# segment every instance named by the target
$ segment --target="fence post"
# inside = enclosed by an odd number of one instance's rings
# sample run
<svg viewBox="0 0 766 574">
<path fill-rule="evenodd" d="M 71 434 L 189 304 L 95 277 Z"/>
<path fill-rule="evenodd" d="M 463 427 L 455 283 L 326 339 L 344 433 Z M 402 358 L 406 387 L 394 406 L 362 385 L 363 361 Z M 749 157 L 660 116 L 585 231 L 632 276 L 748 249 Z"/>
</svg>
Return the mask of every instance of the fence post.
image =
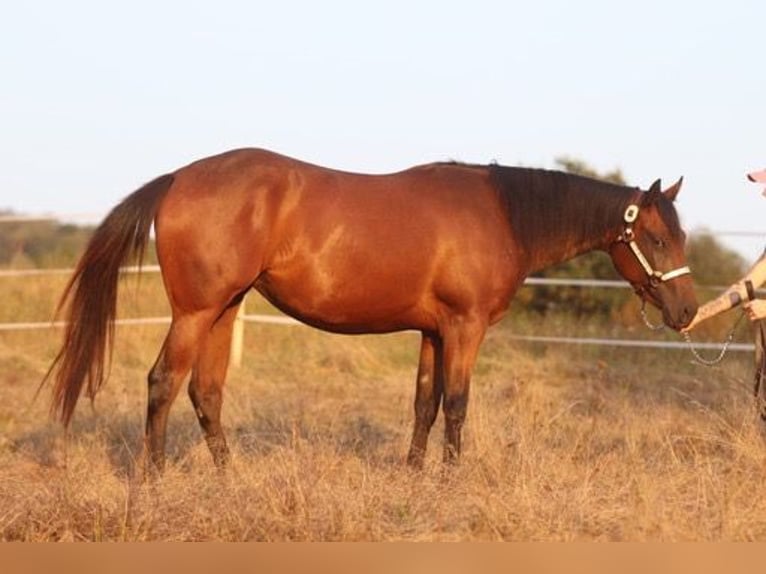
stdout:
<svg viewBox="0 0 766 574">
<path fill-rule="evenodd" d="M 245 300 L 244 298 L 238 310 L 234 323 L 231 342 L 230 353 L 230 367 L 239 368 L 242 362 L 244 331 Z"/>
</svg>

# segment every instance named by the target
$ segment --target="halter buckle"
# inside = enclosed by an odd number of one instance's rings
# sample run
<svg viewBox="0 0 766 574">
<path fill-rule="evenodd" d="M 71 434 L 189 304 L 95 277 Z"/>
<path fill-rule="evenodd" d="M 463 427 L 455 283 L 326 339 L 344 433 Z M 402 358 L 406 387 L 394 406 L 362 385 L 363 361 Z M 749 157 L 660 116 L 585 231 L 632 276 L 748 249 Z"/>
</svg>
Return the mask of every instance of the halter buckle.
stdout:
<svg viewBox="0 0 766 574">
<path fill-rule="evenodd" d="M 631 223 L 635 222 L 638 216 L 639 212 L 639 207 L 634 204 L 630 204 L 626 209 L 624 215 L 624 221 L 627 223 Z"/>
</svg>

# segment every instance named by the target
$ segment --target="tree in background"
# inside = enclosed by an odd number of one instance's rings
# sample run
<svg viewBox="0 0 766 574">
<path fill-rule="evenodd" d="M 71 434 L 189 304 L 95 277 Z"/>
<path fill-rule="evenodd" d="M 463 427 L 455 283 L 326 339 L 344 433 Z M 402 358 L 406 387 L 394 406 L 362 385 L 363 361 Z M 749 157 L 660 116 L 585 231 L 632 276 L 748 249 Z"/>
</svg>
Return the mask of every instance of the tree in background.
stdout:
<svg viewBox="0 0 766 574">
<path fill-rule="evenodd" d="M 0 217 L 9 217 L 9 221 L 0 221 L 0 267 L 20 269 L 27 268 L 66 268 L 75 266 L 95 228 L 94 226 L 82 226 L 50 220 L 14 220 L 15 212 L 0 209 Z M 154 249 L 148 249 L 146 256 L 147 262 L 152 263 L 156 262 Z"/>
<path fill-rule="evenodd" d="M 5 267 L 24 268 L 69 267 L 76 262 L 94 228 L 59 223 L 54 221 L 40 220 L 42 221 L 6 221 L 0 223 L 0 265 Z M 11 212 L 4 212 L 0 215 L 13 216 Z"/>
<path fill-rule="evenodd" d="M 612 183 L 619 185 L 627 185 L 621 170 L 617 167 L 613 171 L 601 174 L 584 162 L 584 161 L 566 156 L 561 156 L 555 159 L 555 165 L 561 170 L 572 174 L 579 175 Z"/>
<path fill-rule="evenodd" d="M 744 258 L 737 253 L 723 246 L 709 233 L 703 232 L 691 234 L 687 242 L 687 261 L 692 270 L 695 283 L 708 286 L 727 286 L 743 275 L 748 265 Z"/>
</svg>

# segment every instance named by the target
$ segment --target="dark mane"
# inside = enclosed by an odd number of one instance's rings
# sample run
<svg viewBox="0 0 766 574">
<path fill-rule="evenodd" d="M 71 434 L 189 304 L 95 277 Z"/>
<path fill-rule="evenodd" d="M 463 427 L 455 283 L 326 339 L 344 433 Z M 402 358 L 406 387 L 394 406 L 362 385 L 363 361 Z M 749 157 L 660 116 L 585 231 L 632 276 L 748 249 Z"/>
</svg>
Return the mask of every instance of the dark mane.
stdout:
<svg viewBox="0 0 766 574">
<path fill-rule="evenodd" d="M 477 168 L 486 169 L 490 167 L 500 166 L 496 161 L 492 161 L 487 164 L 483 164 L 460 161 L 460 160 L 451 159 L 449 160 L 436 162 L 436 165 L 454 166 L 458 166 L 472 168 Z"/>
<path fill-rule="evenodd" d="M 630 200 L 640 193 L 638 189 L 618 185 L 582 176 L 556 171 L 490 165 L 486 168 L 505 208 L 511 225 L 519 241 L 530 253 L 531 259 L 535 259 L 531 251 L 535 245 L 550 245 L 567 237 L 573 256 L 593 247 L 594 238 L 607 238 L 622 222 L 622 215 Z M 546 261 L 533 261 L 534 268 L 547 263 Z"/>
</svg>

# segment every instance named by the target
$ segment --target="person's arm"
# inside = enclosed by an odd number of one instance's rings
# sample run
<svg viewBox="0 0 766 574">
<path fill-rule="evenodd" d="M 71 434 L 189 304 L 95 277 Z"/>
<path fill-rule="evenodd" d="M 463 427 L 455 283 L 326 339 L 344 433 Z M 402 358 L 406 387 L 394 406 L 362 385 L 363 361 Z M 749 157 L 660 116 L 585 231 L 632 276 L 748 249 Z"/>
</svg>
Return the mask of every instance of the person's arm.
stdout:
<svg viewBox="0 0 766 574">
<path fill-rule="evenodd" d="M 758 288 L 766 282 L 766 254 L 764 254 L 748 271 L 742 278 L 724 291 L 721 295 L 701 306 L 690 324 L 681 331 L 687 332 L 695 328 L 699 323 L 749 300 L 746 284 L 747 280 L 751 282 L 754 288 Z M 748 316 L 762 311 L 766 315 L 766 306 L 748 304 Z"/>
</svg>

